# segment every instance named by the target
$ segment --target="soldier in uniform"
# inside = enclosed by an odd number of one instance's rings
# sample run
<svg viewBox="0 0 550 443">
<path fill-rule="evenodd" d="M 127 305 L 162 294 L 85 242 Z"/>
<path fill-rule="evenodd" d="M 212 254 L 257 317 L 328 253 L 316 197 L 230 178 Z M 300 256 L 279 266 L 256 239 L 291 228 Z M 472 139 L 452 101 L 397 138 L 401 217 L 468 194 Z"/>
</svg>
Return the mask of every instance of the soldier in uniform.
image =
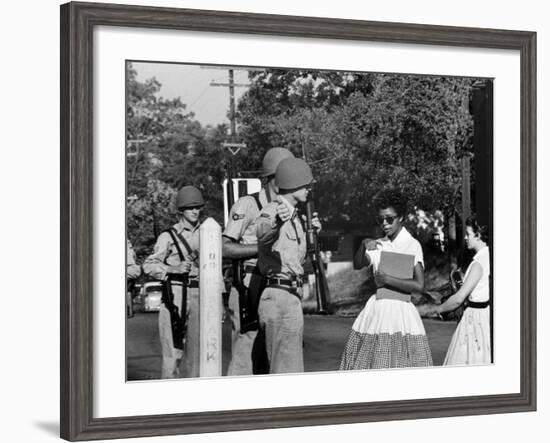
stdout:
<svg viewBox="0 0 550 443">
<path fill-rule="evenodd" d="M 304 371 L 303 354 L 303 315 L 301 299 L 303 268 L 307 248 L 306 237 L 296 205 L 306 202 L 313 177 L 310 167 L 301 159 L 292 158 L 281 161 L 276 170 L 275 183 L 279 190 L 279 197 L 263 209 L 257 221 L 258 255 L 258 265 L 261 273 L 267 277 L 267 286 L 261 296 L 258 310 L 260 326 L 265 333 L 267 353 L 269 359 L 270 373 L 295 373 Z M 316 230 L 321 230 L 319 219 L 314 216 L 312 223 Z"/>
<path fill-rule="evenodd" d="M 131 242 L 127 239 L 127 261 L 126 259 L 127 266 L 127 280 L 134 280 L 138 278 L 141 274 L 141 268 L 136 262 L 136 255 L 133 249 Z"/>
<path fill-rule="evenodd" d="M 275 185 L 275 172 L 278 165 L 283 159 L 295 157 L 290 151 L 284 148 L 277 147 L 269 149 L 262 160 L 262 177 L 264 181 L 264 185 L 260 192 L 255 194 L 244 196 L 237 200 L 231 209 L 228 222 L 223 234 L 223 253 L 224 257 L 243 261 L 242 272 L 242 282 L 249 296 L 259 298 L 260 294 L 253 294 L 249 292 L 251 280 L 259 276 L 259 272 L 256 267 L 258 249 L 257 249 L 256 226 L 255 222 L 263 207 L 277 197 L 279 191 Z M 268 372 L 262 369 L 261 352 L 255 352 L 254 363 L 252 355 L 253 347 L 257 334 L 257 324 L 249 328 L 241 322 L 241 302 L 246 302 L 245 298 L 233 287 L 230 294 L 228 305 L 228 310 L 232 323 L 232 356 L 227 375 L 249 375 L 255 373 Z M 256 349 L 262 349 L 261 344 L 256 343 Z M 250 309 L 255 309 L 252 305 Z"/>
<path fill-rule="evenodd" d="M 199 349 L 199 308 L 198 261 L 200 217 L 204 202 L 201 191 L 194 186 L 185 186 L 178 191 L 176 201 L 179 217 L 178 222 L 170 229 L 160 234 L 154 247 L 154 252 L 143 262 L 143 270 L 148 276 L 164 282 L 163 298 L 159 314 L 159 332 L 162 351 L 162 361 L 161 378 L 198 377 L 200 360 Z"/>
<path fill-rule="evenodd" d="M 126 277 L 126 299 L 127 317 L 134 317 L 133 298 L 133 293 L 136 279 L 141 275 L 141 268 L 136 262 L 136 255 L 131 243 L 127 238 L 127 245 L 126 264 L 127 268 Z"/>
</svg>

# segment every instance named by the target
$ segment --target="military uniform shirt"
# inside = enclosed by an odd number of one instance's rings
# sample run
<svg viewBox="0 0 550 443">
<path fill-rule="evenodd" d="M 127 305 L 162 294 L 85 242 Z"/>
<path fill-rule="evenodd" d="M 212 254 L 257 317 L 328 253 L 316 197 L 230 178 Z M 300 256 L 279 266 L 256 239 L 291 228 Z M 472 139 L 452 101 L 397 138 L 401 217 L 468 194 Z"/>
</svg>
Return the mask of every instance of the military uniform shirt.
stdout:
<svg viewBox="0 0 550 443">
<path fill-rule="evenodd" d="M 166 273 L 169 266 L 178 266 L 181 262 L 178 250 L 172 239 L 171 235 L 167 231 L 160 234 L 154 247 L 154 252 L 143 262 L 143 269 L 146 274 L 156 279 L 161 280 L 165 279 Z M 173 225 L 173 229 L 186 240 L 193 251 L 199 251 L 199 222 L 195 227 L 185 220 Z M 189 273 L 190 278 L 198 276 L 198 256 L 197 260 L 193 261 Z M 177 236 L 178 243 L 185 259 L 189 259 L 189 253 L 187 249 Z"/>
<path fill-rule="evenodd" d="M 305 233 L 296 210 L 285 198 L 280 199 L 288 206 L 292 215 L 290 219 L 283 223 L 277 215 L 276 209 L 279 203 L 275 202 L 269 203 L 262 211 L 257 221 L 258 255 L 259 268 L 262 274 L 271 277 L 292 279 L 303 275 L 303 263 L 306 255 L 307 247 Z"/>
<path fill-rule="evenodd" d="M 256 221 L 260 213 L 260 209 L 258 206 L 254 197 L 247 195 L 238 199 L 232 207 L 228 219 L 227 225 L 223 233 L 223 236 L 240 243 L 244 245 L 257 244 L 256 225 Z M 259 193 L 259 199 L 262 206 L 268 205 L 269 201 L 265 190 L 263 187 Z M 257 258 L 249 258 L 244 261 L 244 265 L 249 265 L 256 266 Z"/>
</svg>

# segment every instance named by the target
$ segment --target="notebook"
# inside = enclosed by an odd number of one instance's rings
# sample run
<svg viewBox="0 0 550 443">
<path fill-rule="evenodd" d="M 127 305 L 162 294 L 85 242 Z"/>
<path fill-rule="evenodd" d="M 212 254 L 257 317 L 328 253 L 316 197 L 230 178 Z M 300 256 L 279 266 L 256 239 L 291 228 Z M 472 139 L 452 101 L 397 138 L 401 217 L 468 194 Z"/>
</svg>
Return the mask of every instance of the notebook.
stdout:
<svg viewBox="0 0 550 443">
<path fill-rule="evenodd" d="M 414 272 L 414 264 L 415 256 L 410 254 L 405 254 L 386 251 L 381 251 L 380 260 L 378 270 L 383 272 L 393 277 L 404 279 L 409 279 L 413 278 Z M 404 293 L 387 287 L 377 288 L 376 298 L 379 299 L 387 298 L 396 299 L 404 301 L 410 301 L 410 294 Z"/>
</svg>

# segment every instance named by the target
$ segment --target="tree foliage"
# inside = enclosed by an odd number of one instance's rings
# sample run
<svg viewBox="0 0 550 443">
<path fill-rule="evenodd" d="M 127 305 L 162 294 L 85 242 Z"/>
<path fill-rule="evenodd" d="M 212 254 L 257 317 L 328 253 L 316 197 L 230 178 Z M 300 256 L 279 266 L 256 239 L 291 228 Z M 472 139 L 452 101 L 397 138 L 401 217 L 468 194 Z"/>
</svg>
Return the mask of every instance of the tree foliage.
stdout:
<svg viewBox="0 0 550 443">
<path fill-rule="evenodd" d="M 472 119 L 468 109 L 469 95 L 474 79 L 386 74 L 370 74 L 301 71 L 297 70 L 268 70 L 249 74 L 253 85 L 239 103 L 239 118 L 242 134 L 250 145 L 256 146 L 259 153 L 273 146 L 286 146 L 299 156 L 305 152 L 317 178 L 317 204 L 327 223 L 340 226 L 344 223 L 362 225 L 373 216 L 372 202 L 378 191 L 388 187 L 397 188 L 407 197 L 412 212 L 416 206 L 428 211 L 442 210 L 447 214 L 452 213 L 458 202 L 460 187 L 459 157 L 472 149 Z"/>
<path fill-rule="evenodd" d="M 127 130 L 128 157 L 127 161 L 128 235 L 135 247 L 136 252 L 141 258 L 149 253 L 158 233 L 168 228 L 176 222 L 176 209 L 173 204 L 177 189 L 185 185 L 194 185 L 201 189 L 206 201 L 205 214 L 222 221 L 222 209 L 221 184 L 223 180 L 223 154 L 221 147 L 226 131 L 225 127 L 203 127 L 186 108 L 179 98 L 169 100 L 158 96 L 161 85 L 154 77 L 143 82 L 136 81 L 137 72 L 129 65 L 128 74 Z"/>
<path fill-rule="evenodd" d="M 441 221 L 454 213 L 460 202 L 460 157 L 472 151 L 472 118 L 468 109 L 470 91 L 475 79 L 452 77 L 300 70 L 267 69 L 249 72 L 251 86 L 237 104 L 238 142 L 245 142 L 248 147 L 232 158 L 237 176 L 257 176 L 264 153 L 273 146 L 285 146 L 297 156 L 306 156 L 313 169 L 316 180 L 316 204 L 326 227 L 358 229 L 372 225 L 374 213 L 373 201 L 379 191 L 386 188 L 397 188 L 407 197 L 411 213 L 440 214 Z M 203 127 L 180 99 L 166 99 L 159 96 L 161 84 L 154 78 L 139 82 L 134 68 L 128 67 L 127 139 L 129 156 L 127 162 L 128 234 L 141 258 L 149 252 L 157 233 L 167 228 L 176 221 L 173 199 L 179 187 L 189 184 L 201 187 L 207 202 L 205 213 L 222 222 L 223 201 L 221 187 L 229 157 L 220 145 L 229 138 L 227 125 Z"/>
</svg>

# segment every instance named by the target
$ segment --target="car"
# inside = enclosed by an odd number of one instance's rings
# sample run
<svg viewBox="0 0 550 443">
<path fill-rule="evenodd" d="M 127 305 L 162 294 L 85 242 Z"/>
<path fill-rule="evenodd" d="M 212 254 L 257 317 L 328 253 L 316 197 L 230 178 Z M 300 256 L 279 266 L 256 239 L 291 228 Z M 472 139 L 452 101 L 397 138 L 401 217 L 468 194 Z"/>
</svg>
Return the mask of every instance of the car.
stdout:
<svg viewBox="0 0 550 443">
<path fill-rule="evenodd" d="M 140 296 L 141 300 L 141 312 L 158 312 L 160 309 L 162 294 L 162 282 L 158 281 L 145 282 L 142 288 Z"/>
</svg>

